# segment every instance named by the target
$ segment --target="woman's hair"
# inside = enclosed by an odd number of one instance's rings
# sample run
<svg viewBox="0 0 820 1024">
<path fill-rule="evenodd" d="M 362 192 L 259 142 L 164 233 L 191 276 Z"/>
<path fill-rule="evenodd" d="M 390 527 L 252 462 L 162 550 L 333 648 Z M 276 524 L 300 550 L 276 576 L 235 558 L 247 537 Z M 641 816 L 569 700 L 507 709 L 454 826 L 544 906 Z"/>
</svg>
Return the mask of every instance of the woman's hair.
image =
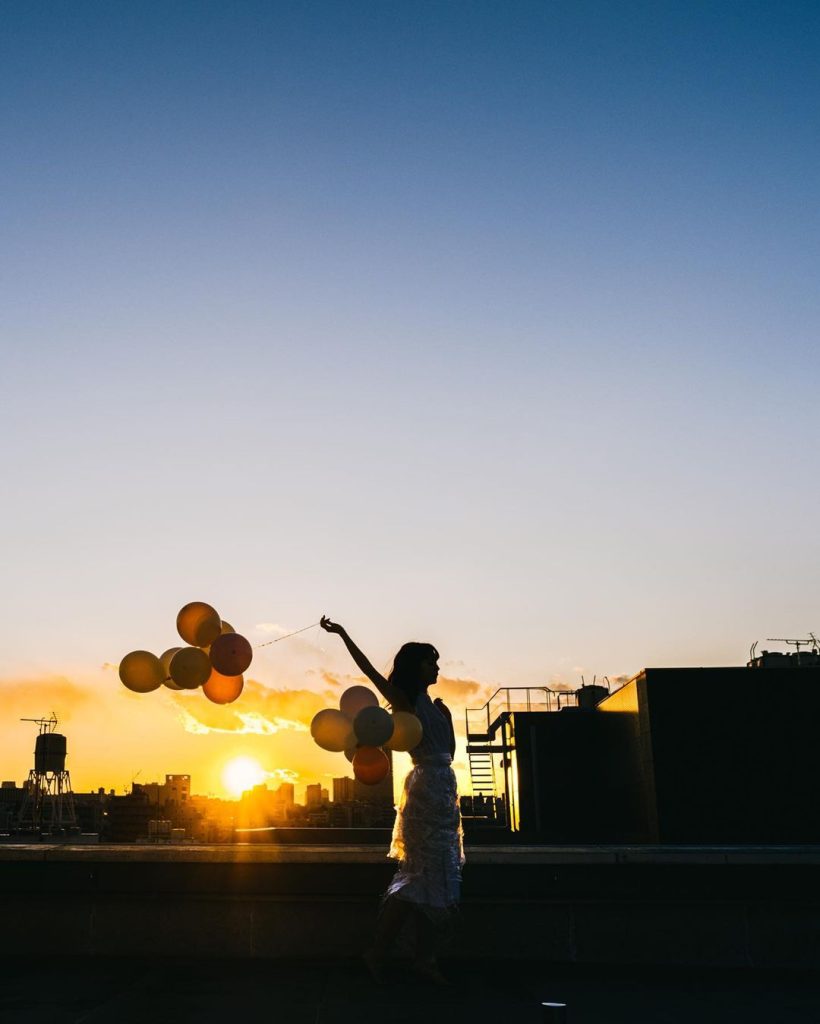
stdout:
<svg viewBox="0 0 820 1024">
<path fill-rule="evenodd" d="M 395 656 L 393 667 L 388 677 L 388 682 L 397 687 L 406 695 L 411 706 L 415 707 L 416 701 L 419 694 L 424 688 L 421 682 L 420 673 L 421 663 L 425 661 L 437 661 L 440 653 L 429 643 L 410 642 L 403 645 Z"/>
</svg>

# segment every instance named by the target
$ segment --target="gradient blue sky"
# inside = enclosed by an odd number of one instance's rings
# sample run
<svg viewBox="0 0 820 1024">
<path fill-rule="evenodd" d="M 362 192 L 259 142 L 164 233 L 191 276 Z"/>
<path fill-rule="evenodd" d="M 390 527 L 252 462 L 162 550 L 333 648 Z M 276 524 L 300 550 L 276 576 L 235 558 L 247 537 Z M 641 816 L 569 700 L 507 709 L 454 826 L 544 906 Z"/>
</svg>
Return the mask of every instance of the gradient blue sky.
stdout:
<svg viewBox="0 0 820 1024">
<path fill-rule="evenodd" d="M 258 643 L 264 621 L 298 629 L 326 612 L 343 621 L 380 666 L 408 638 L 432 639 L 452 676 L 508 685 L 638 671 L 645 664 L 740 663 L 753 639 L 818 630 L 817 336 L 820 325 L 820 11 L 816 3 L 5 3 L 0 17 L 2 425 L 3 520 L 2 673 L 8 681 L 67 676 L 101 689 L 118 684 L 98 668 L 134 647 L 170 647 L 176 608 L 190 599 L 208 599 Z M 287 654 L 285 642 L 258 664 L 263 683 L 302 686 L 306 662 Z M 314 667 L 347 667 L 329 639 Z"/>
</svg>

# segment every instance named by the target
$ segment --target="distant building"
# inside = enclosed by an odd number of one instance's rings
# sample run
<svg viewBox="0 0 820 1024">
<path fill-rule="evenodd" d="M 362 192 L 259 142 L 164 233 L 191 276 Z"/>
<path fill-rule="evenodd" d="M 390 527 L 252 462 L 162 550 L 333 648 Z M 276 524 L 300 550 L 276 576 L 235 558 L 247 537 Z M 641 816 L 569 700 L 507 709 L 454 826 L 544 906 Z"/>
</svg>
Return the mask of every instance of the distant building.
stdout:
<svg viewBox="0 0 820 1024">
<path fill-rule="evenodd" d="M 185 803 L 190 799 L 191 787 L 191 779 L 190 775 L 184 774 L 166 774 L 164 789 L 165 802 Z"/>
<path fill-rule="evenodd" d="M 135 842 L 148 836 L 148 821 L 156 816 L 156 807 L 149 802 L 148 794 L 135 783 L 130 794 L 123 796 L 116 796 L 109 799 L 107 808 L 106 825 L 102 837 L 112 842 Z"/>
<path fill-rule="evenodd" d="M 193 835 L 198 830 L 203 813 L 195 807 L 191 798 L 191 776 L 187 774 L 182 775 L 170 774 L 165 776 L 165 782 L 133 783 L 131 793 L 122 797 L 109 796 L 105 801 L 103 836 L 113 842 L 131 842 L 148 839 L 154 841 L 164 838 L 167 831 L 184 829 L 187 835 Z M 93 798 L 101 799 L 99 794 L 88 794 L 85 803 L 86 820 L 93 820 L 97 813 Z M 170 822 L 169 830 L 163 825 L 148 825 L 152 822 Z"/>
<path fill-rule="evenodd" d="M 305 795 L 305 806 L 309 809 L 321 808 L 323 801 L 323 790 L 320 783 L 306 785 Z M 328 793 L 325 789 L 324 793 Z"/>
<path fill-rule="evenodd" d="M 344 804 L 334 801 L 329 810 L 329 826 L 335 828 L 349 828 L 353 826 L 353 807 L 351 803 Z"/>
<path fill-rule="evenodd" d="M 279 785 L 276 791 L 276 796 L 285 807 L 292 807 L 295 802 L 295 787 L 293 783 L 284 782 Z"/>
<path fill-rule="evenodd" d="M 78 825 L 82 833 L 102 833 L 106 822 L 106 811 L 110 797 L 101 786 L 97 791 L 86 793 L 74 792 L 74 802 Z"/>
<path fill-rule="evenodd" d="M 25 788 L 16 786 L 15 782 L 3 781 L 0 787 L 0 831 L 7 832 L 11 830 L 16 821 L 26 793 Z"/>
<path fill-rule="evenodd" d="M 354 779 L 347 777 L 334 778 L 332 783 L 333 791 L 333 803 L 348 803 L 353 801 L 355 797 L 355 790 Z"/>
</svg>

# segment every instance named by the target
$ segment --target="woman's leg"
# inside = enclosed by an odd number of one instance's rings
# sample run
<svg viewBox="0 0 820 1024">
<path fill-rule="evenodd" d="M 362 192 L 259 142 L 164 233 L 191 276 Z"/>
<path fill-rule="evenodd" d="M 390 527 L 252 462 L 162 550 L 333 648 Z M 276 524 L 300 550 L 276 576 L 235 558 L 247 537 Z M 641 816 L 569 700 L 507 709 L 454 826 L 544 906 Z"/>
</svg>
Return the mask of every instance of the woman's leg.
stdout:
<svg viewBox="0 0 820 1024">
<path fill-rule="evenodd" d="M 419 909 L 416 913 L 416 932 L 415 971 L 427 980 L 439 985 L 448 985 L 447 979 L 440 972 L 436 959 L 437 931 L 436 923 L 430 917 Z"/>
<path fill-rule="evenodd" d="M 382 906 L 376 925 L 373 944 L 363 955 L 364 961 L 374 978 L 378 981 L 383 981 L 382 966 L 383 962 L 409 917 L 413 907 L 411 903 L 394 896 L 388 896 Z"/>
<path fill-rule="evenodd" d="M 417 965 L 434 965 L 436 960 L 435 953 L 435 947 L 436 931 L 434 923 L 429 916 L 420 910 L 416 910 L 416 937 L 415 960 Z"/>
<path fill-rule="evenodd" d="M 380 955 L 387 953 L 396 940 L 409 917 L 414 905 L 408 901 L 395 896 L 388 896 L 385 900 L 378 918 L 374 938 L 374 946 Z"/>
</svg>

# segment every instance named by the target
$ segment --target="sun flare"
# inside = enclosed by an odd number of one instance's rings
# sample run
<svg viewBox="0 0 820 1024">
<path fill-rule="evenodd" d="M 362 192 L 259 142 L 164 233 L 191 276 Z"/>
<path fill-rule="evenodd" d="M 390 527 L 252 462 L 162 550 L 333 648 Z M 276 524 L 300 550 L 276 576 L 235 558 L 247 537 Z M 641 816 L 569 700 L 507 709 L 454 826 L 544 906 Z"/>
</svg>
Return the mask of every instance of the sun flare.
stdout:
<svg viewBox="0 0 820 1024">
<path fill-rule="evenodd" d="M 234 797 L 240 797 L 244 791 L 251 789 L 265 780 L 266 774 L 258 762 L 251 758 L 244 756 L 232 759 L 225 767 L 222 778 L 226 790 Z"/>
</svg>

